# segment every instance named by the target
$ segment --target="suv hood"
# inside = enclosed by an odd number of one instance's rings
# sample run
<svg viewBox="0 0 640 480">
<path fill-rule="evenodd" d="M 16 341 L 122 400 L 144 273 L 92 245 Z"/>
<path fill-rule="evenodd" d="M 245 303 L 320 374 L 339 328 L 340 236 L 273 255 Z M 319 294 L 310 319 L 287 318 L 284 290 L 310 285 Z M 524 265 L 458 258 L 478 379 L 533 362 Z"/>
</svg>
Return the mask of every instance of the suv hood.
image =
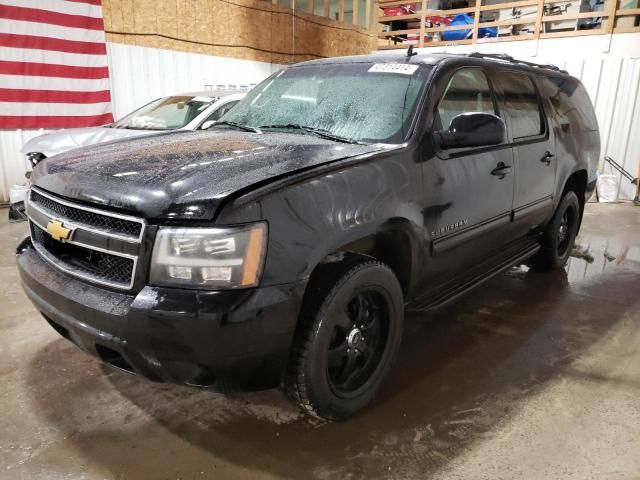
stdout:
<svg viewBox="0 0 640 480">
<path fill-rule="evenodd" d="M 88 127 L 86 128 L 76 128 L 63 130 L 41 135 L 32 139 L 25 143 L 20 152 L 24 154 L 32 152 L 39 152 L 48 157 L 64 152 L 81 147 L 125 138 L 141 136 L 153 134 L 159 132 L 154 130 L 139 130 L 119 128 L 103 127 Z"/>
<path fill-rule="evenodd" d="M 178 132 L 98 145 L 65 153 L 39 163 L 32 174 L 32 184 L 50 192 L 66 197 L 134 212 L 146 218 L 175 218 L 212 219 L 217 207 L 226 196 L 257 183 L 310 167 L 345 158 L 384 149 L 385 145 L 355 145 L 335 142 L 310 135 L 283 133 L 255 133 L 213 130 L 215 131 Z"/>
</svg>

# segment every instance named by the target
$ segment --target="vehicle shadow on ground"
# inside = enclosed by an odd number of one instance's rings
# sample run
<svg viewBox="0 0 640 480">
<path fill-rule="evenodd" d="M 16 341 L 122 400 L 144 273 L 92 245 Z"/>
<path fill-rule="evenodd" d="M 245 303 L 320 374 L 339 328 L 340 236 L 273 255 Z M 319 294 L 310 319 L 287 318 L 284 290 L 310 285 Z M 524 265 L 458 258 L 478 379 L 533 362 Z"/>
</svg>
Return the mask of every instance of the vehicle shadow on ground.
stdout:
<svg viewBox="0 0 640 480">
<path fill-rule="evenodd" d="M 245 478 L 254 476 L 294 478 L 425 478 L 449 463 L 498 424 L 519 411 L 520 406 L 557 377 L 629 313 L 640 308 L 637 292 L 627 287 L 640 282 L 640 267 L 636 262 L 606 274 L 588 275 L 589 265 L 584 259 L 572 259 L 577 276 L 569 272 L 536 273 L 517 268 L 497 277 L 449 307 L 431 314 L 408 313 L 403 345 L 394 372 L 376 401 L 363 413 L 344 423 L 327 424 L 299 415 L 278 391 L 223 396 L 183 387 L 154 384 L 105 368 L 106 378 L 94 363 L 59 340 L 42 350 L 30 366 L 30 390 L 41 414 L 91 461 L 124 478 L 190 478 L 199 474 L 205 463 L 237 466 Z M 47 381 L 48 371 L 54 364 L 73 380 L 69 384 Z M 47 385 L 45 394 L 38 395 L 38 385 Z"/>
</svg>

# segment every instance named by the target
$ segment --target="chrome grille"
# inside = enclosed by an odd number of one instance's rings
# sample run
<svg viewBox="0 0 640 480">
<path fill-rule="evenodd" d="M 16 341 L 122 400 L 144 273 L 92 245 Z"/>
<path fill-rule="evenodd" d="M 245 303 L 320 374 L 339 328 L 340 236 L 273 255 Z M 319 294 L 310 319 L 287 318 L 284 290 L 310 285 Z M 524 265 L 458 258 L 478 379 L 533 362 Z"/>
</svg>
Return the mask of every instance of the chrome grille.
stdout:
<svg viewBox="0 0 640 480">
<path fill-rule="evenodd" d="M 32 190 L 30 197 L 30 202 L 46 211 L 52 215 L 66 219 L 70 221 L 96 228 L 104 232 L 128 237 L 139 238 L 143 225 L 138 221 L 132 221 L 124 219 L 120 217 L 108 216 L 103 213 L 97 213 L 92 209 L 75 207 L 66 202 L 63 203 L 51 196 Z"/>
<path fill-rule="evenodd" d="M 71 275 L 85 279 L 91 282 L 121 289 L 129 289 L 133 287 L 140 247 L 146 224 L 143 219 L 88 207 L 55 196 L 33 187 L 30 192 L 26 205 L 30 226 L 32 243 L 42 257 L 59 269 Z M 67 233 L 66 238 L 61 238 L 52 225 L 56 225 Z"/>
<path fill-rule="evenodd" d="M 114 255 L 94 250 L 69 243 L 64 243 L 54 240 L 48 233 L 32 222 L 30 225 L 32 241 L 41 247 L 56 264 L 65 271 L 96 280 L 124 286 L 128 286 L 131 280 L 135 263 L 134 259 Z"/>
</svg>

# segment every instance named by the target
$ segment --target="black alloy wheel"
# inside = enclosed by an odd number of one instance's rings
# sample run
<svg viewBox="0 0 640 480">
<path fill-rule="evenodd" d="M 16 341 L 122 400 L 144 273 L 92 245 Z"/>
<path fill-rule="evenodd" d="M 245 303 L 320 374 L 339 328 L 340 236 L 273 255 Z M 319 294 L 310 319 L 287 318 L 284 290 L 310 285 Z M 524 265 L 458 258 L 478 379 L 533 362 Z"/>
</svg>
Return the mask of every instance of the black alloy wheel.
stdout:
<svg viewBox="0 0 640 480">
<path fill-rule="evenodd" d="M 580 204 L 577 195 L 572 191 L 568 191 L 563 196 L 555 212 L 553 217 L 546 228 L 541 239 L 541 248 L 537 254 L 531 259 L 531 264 L 536 268 L 544 270 L 557 269 L 563 268 L 568 260 L 571 254 L 579 228 L 581 216 L 580 211 Z"/>
<path fill-rule="evenodd" d="M 303 304 L 284 383 L 285 392 L 305 413 L 327 420 L 342 420 L 354 414 L 366 406 L 374 397 L 391 369 L 401 342 L 404 315 L 403 294 L 397 278 L 388 266 L 369 257 L 350 254 L 342 261 L 320 265 L 311 276 Z"/>
<path fill-rule="evenodd" d="M 383 294 L 375 289 L 368 289 L 356 293 L 345 306 L 343 317 L 336 324 L 333 330 L 328 352 L 327 372 L 329 377 L 330 384 L 338 396 L 348 396 L 362 386 L 378 366 L 388 338 L 388 328 L 389 306 Z"/>
<path fill-rule="evenodd" d="M 578 214 L 573 205 L 568 205 L 561 218 L 558 229 L 557 240 L 557 256 L 562 257 L 566 254 L 567 250 L 572 242 L 572 233 L 577 230 L 576 225 Z"/>
</svg>

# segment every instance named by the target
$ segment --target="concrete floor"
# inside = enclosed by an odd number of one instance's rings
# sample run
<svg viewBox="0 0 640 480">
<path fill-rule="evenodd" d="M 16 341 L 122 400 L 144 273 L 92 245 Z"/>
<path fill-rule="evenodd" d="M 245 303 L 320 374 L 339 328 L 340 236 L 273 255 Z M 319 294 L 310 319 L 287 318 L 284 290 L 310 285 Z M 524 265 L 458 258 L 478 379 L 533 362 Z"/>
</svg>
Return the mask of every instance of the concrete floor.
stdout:
<svg viewBox="0 0 640 480">
<path fill-rule="evenodd" d="M 187 388 L 155 384 L 103 367 L 62 339 L 42 320 L 21 292 L 12 251 L 25 230 L 23 225 L 7 225 L 5 210 L 0 211 L 0 304 L 0 479 L 129 479 L 272 478 L 525 479 L 640 479 L 640 208 L 627 205 L 589 204 L 581 237 L 582 255 L 571 259 L 566 272 L 532 273 L 521 267 L 495 278 L 450 307 L 433 314 L 410 315 L 399 361 L 379 400 L 360 416 L 341 424 L 323 424 L 300 415 L 277 391 L 222 396 Z"/>
</svg>

